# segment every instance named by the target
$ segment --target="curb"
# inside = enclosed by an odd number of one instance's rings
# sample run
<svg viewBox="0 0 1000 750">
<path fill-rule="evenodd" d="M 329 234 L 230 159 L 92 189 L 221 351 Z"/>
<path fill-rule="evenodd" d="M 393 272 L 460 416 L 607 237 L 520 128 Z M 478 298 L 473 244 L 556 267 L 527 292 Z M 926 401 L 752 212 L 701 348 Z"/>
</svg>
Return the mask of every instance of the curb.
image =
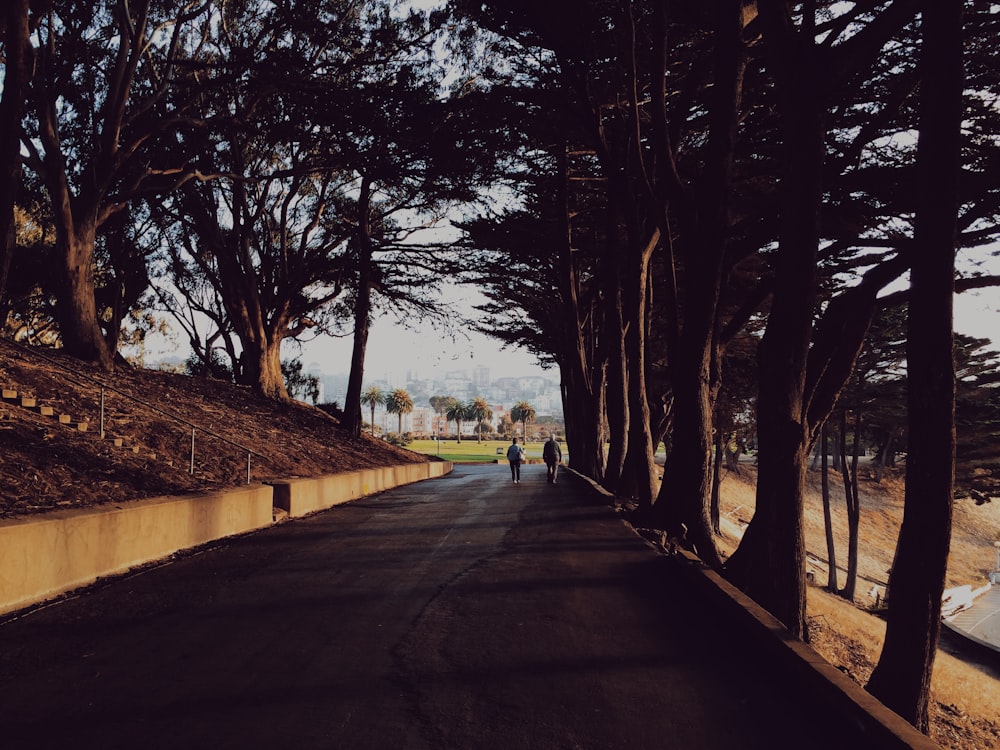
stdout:
<svg viewBox="0 0 1000 750">
<path fill-rule="evenodd" d="M 304 515 L 395 487 L 445 475 L 453 469 L 449 462 L 433 463 L 428 462 L 349 472 L 319 478 L 249 485 L 216 492 L 151 498 L 0 520 L 0 616 L 5 616 L 45 602 L 106 577 L 120 575 L 138 567 L 167 559 L 171 555 L 228 537 L 268 528 L 292 515 Z"/>
<path fill-rule="evenodd" d="M 675 568 L 696 591 L 697 595 L 708 601 L 743 634 L 754 642 L 751 647 L 763 648 L 805 688 L 816 696 L 818 710 L 839 715 L 855 726 L 866 741 L 864 747 L 891 749 L 940 750 L 941 746 L 867 692 L 807 644 L 793 636 L 780 621 L 688 551 L 680 549 L 676 555 L 669 555 L 661 548 L 643 537 L 622 518 L 623 523 L 660 554 L 669 557 Z M 614 499 L 614 495 L 589 478 L 568 467 L 570 473 L 587 484 L 604 499 Z"/>
</svg>

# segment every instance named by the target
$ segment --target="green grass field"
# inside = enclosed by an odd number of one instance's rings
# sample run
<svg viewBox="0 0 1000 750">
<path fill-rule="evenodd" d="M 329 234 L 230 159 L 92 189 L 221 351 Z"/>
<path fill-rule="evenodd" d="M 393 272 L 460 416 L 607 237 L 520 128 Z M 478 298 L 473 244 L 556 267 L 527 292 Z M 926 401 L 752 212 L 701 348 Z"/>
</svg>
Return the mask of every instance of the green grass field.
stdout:
<svg viewBox="0 0 1000 750">
<path fill-rule="evenodd" d="M 438 456 L 442 459 L 454 462 L 492 462 L 498 459 L 505 460 L 506 449 L 510 445 L 510 441 L 485 441 L 478 443 L 473 439 L 463 439 L 460 444 L 454 440 L 442 440 L 439 447 L 435 440 L 415 440 L 406 447 L 419 453 Z M 524 447 L 528 459 L 541 459 L 543 442 L 530 442 Z M 561 443 L 564 461 L 568 454 L 565 444 Z"/>
</svg>

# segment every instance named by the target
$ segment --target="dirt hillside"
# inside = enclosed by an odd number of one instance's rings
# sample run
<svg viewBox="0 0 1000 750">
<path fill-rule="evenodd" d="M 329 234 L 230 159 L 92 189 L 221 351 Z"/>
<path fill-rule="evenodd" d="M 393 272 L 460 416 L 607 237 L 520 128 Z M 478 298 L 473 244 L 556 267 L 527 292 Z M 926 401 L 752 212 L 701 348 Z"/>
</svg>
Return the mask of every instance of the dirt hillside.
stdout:
<svg viewBox="0 0 1000 750">
<path fill-rule="evenodd" d="M 0 341 L 0 385 L 5 391 L 0 410 L 0 517 L 10 517 L 69 507 L 82 507 L 152 496 L 196 492 L 247 483 L 248 456 L 251 481 L 324 474 L 399 463 L 424 462 L 427 458 L 371 438 L 349 439 L 332 416 L 305 403 L 281 405 L 254 395 L 251 389 L 211 380 L 125 367 L 110 375 L 52 350 L 33 350 Z M 103 389 L 105 439 L 101 439 L 102 383 Z M 192 430 L 195 454 L 192 473 Z M 85 432 L 75 425 L 86 422 Z M 69 424 L 58 421 L 62 414 Z"/>
</svg>

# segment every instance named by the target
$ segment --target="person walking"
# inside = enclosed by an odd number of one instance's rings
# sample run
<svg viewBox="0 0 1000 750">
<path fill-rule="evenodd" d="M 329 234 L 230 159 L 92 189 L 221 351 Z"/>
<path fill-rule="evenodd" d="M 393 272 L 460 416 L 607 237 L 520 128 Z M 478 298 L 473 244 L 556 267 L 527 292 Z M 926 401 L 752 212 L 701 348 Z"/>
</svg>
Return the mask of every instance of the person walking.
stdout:
<svg viewBox="0 0 1000 750">
<path fill-rule="evenodd" d="M 514 484 L 518 484 L 520 480 L 520 466 L 526 457 L 523 448 L 518 443 L 518 437 L 513 437 L 511 446 L 508 447 L 506 455 L 510 465 L 512 479 Z"/>
<path fill-rule="evenodd" d="M 555 484 L 559 465 L 562 459 L 562 455 L 561 448 L 554 434 L 550 434 L 550 438 L 545 444 L 543 448 L 543 459 L 547 467 L 547 482 Z"/>
</svg>

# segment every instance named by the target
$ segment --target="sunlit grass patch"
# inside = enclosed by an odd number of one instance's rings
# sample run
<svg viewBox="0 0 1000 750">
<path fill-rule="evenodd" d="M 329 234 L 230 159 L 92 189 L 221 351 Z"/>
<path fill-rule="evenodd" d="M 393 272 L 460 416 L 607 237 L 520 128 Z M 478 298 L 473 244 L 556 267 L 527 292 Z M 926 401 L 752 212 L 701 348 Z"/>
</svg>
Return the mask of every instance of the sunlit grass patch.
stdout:
<svg viewBox="0 0 1000 750">
<path fill-rule="evenodd" d="M 489 462 L 506 460 L 506 451 L 511 441 L 484 440 L 481 444 L 473 438 L 464 438 L 460 443 L 453 439 L 440 441 L 440 446 L 436 440 L 415 440 L 406 447 L 418 453 L 437 456 L 444 460 L 456 462 Z M 541 459 L 544 442 L 528 442 L 524 447 L 528 459 Z M 561 443 L 564 460 L 567 454 L 566 445 Z"/>
</svg>

